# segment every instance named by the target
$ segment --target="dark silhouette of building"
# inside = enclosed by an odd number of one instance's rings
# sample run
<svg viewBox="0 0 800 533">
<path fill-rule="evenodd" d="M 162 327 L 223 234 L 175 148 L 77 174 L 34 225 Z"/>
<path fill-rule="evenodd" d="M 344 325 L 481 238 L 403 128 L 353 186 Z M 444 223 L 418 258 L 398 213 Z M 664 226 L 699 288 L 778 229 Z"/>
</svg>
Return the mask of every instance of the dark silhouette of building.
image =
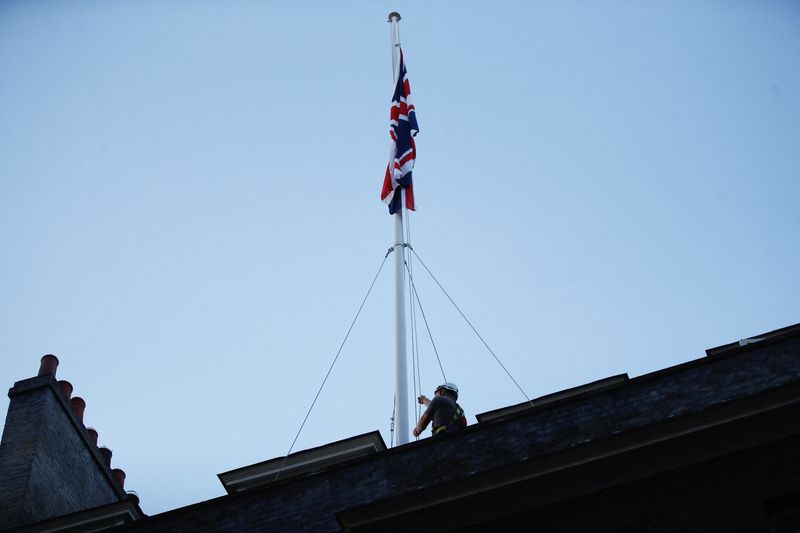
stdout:
<svg viewBox="0 0 800 533">
<path fill-rule="evenodd" d="M 125 473 L 119 469 L 111 469 L 111 449 L 97 446 L 97 432 L 83 425 L 84 399 L 72 396 L 72 385 L 66 381 L 57 382 L 55 376 L 58 360 L 54 355 L 45 355 L 41 360 L 38 376 L 15 383 L 9 392 L 10 402 L 0 446 L 0 530 L 31 524 L 30 531 L 45 531 L 42 520 L 78 514 L 73 526 L 90 522 L 97 528 L 116 525 L 144 516 L 134 495 L 128 495 L 123 489 Z M 75 531 L 91 530 L 78 527 Z"/>
<path fill-rule="evenodd" d="M 622 374 L 477 416 L 479 422 L 456 436 L 426 439 L 387 450 L 378 431 L 219 474 L 227 495 L 149 517 L 143 515 L 135 498 L 126 495 L 116 474 L 95 444 L 44 360 L 40 376 L 15 383 L 0 449 L 0 528 L 18 527 L 17 531 L 85 531 L 110 528 L 116 531 L 287 531 L 353 532 L 432 531 L 482 532 L 487 531 L 743 531 L 800 531 L 800 324 L 708 350 L 705 357 L 631 379 Z M 66 486 L 62 494 L 47 493 L 54 486 Z"/>
</svg>

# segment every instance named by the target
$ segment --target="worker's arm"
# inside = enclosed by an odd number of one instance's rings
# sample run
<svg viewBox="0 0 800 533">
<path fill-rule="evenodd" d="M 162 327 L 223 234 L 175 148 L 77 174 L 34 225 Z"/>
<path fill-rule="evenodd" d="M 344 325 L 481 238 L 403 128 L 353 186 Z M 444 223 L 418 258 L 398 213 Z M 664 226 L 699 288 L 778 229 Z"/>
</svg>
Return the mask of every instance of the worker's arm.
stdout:
<svg viewBox="0 0 800 533">
<path fill-rule="evenodd" d="M 430 403 L 430 399 L 428 399 L 428 397 L 424 395 L 422 395 L 417 398 L 418 402 L 419 403 L 427 407 Z"/>
<path fill-rule="evenodd" d="M 413 431 L 413 435 L 416 437 L 420 435 L 425 429 L 428 425 L 430 421 L 430 418 L 427 413 L 423 413 L 417 425 Z"/>
</svg>

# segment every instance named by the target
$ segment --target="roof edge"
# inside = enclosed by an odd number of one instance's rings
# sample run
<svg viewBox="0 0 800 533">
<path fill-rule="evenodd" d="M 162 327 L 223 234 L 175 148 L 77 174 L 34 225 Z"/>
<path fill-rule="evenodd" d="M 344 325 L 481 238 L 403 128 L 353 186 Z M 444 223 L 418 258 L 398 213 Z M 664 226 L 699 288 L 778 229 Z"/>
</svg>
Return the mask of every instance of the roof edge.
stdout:
<svg viewBox="0 0 800 533">
<path fill-rule="evenodd" d="M 309 449 L 296 452 L 287 456 L 281 456 L 218 474 L 219 480 L 229 495 L 256 488 L 261 488 L 281 480 L 289 479 L 333 466 L 342 464 L 350 460 L 387 450 L 386 445 L 379 431 L 374 431 L 358 435 Z"/>
<path fill-rule="evenodd" d="M 800 323 L 798 323 L 768 332 L 760 334 L 716 347 L 707 349 L 705 351 L 707 357 L 713 357 L 729 353 L 753 344 L 759 344 L 765 342 L 771 342 L 784 339 L 793 336 L 800 335 Z"/>
<path fill-rule="evenodd" d="M 608 389 L 610 387 L 625 383 L 630 379 L 626 373 L 611 376 L 542 396 L 530 401 L 500 408 L 476 415 L 476 418 L 480 424 L 503 419 L 516 414 L 545 405 L 561 403 L 563 401 Z"/>
</svg>

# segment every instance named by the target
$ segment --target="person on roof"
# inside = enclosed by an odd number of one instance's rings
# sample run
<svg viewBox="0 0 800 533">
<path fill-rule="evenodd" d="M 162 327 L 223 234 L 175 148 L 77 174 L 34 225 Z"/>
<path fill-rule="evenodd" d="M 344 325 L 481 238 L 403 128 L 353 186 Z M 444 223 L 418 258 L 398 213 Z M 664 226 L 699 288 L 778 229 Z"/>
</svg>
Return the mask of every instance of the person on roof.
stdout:
<svg viewBox="0 0 800 533">
<path fill-rule="evenodd" d="M 427 407 L 426 411 L 422 414 L 417 425 L 412 432 L 416 438 L 423 432 L 430 422 L 433 422 L 432 429 L 433 436 L 460 432 L 468 424 L 463 410 L 456 401 L 458 397 L 458 388 L 454 383 L 446 382 L 436 388 L 433 400 L 428 399 L 425 395 L 418 396 L 418 402 Z"/>
</svg>

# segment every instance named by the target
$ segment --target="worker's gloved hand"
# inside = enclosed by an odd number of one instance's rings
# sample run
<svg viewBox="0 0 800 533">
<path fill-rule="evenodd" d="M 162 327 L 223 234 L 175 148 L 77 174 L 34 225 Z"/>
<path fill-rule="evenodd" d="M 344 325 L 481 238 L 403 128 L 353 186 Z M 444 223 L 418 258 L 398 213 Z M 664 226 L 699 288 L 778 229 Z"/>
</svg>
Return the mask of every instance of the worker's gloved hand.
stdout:
<svg viewBox="0 0 800 533">
<path fill-rule="evenodd" d="M 421 432 L 417 429 L 419 428 L 414 428 L 414 430 L 412 432 L 414 437 L 418 437 L 420 433 Z"/>
<path fill-rule="evenodd" d="M 417 399 L 419 404 L 428 405 L 430 402 L 430 400 L 424 395 L 420 395 Z"/>
</svg>

